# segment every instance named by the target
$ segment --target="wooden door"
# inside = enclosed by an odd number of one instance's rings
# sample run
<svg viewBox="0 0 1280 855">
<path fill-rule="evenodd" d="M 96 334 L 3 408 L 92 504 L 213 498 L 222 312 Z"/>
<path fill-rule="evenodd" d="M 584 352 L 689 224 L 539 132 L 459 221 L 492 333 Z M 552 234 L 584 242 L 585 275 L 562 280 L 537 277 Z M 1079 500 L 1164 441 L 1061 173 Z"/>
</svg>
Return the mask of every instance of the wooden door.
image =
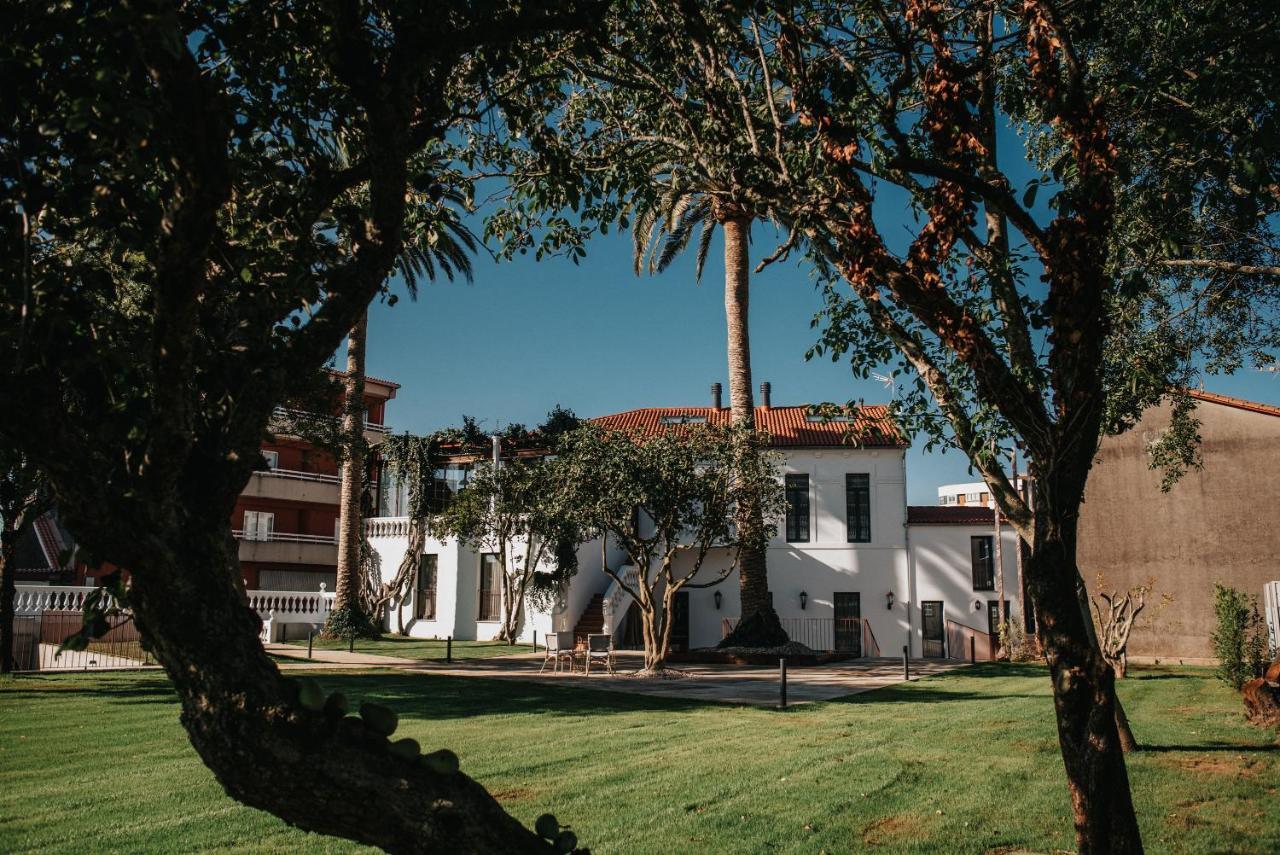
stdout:
<svg viewBox="0 0 1280 855">
<path fill-rule="evenodd" d="M 939 601 L 925 601 L 921 603 L 923 644 L 922 653 L 925 658 L 943 658 L 945 654 L 943 603 Z"/>
</svg>

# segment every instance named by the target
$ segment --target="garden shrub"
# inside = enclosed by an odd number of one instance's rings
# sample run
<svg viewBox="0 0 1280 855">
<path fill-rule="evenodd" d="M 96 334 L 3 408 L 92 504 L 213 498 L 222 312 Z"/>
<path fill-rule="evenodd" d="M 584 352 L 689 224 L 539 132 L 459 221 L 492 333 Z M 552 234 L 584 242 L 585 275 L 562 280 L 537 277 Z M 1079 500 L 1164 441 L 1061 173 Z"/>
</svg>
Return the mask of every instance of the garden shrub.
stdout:
<svg viewBox="0 0 1280 855">
<path fill-rule="evenodd" d="M 1214 603 L 1217 625 L 1211 637 L 1214 653 L 1219 661 L 1217 676 L 1238 691 L 1247 681 L 1262 674 L 1265 667 L 1268 642 L 1265 625 L 1258 608 L 1257 598 L 1229 586 L 1214 583 Z"/>
</svg>

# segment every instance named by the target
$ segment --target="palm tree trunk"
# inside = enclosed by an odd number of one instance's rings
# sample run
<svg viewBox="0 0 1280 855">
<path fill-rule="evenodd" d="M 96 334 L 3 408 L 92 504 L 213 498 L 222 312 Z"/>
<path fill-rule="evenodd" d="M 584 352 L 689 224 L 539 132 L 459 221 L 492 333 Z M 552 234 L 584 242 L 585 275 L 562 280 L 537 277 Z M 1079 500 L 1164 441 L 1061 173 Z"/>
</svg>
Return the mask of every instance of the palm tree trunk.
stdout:
<svg viewBox="0 0 1280 855">
<path fill-rule="evenodd" d="M 731 415 L 733 425 L 751 430 L 755 428 L 749 337 L 749 278 L 747 244 L 751 219 L 743 214 L 723 219 L 724 245 L 728 369 Z M 740 602 L 740 620 L 734 631 L 722 641 L 722 646 L 768 647 L 785 643 L 788 639 L 773 609 L 768 585 L 766 549 L 760 548 L 743 548 L 739 564 Z M 762 512 L 758 504 L 740 509 L 738 524 L 741 531 L 758 531 L 764 527 Z M 751 447 L 743 446 L 742 454 L 755 453 Z"/>
<path fill-rule="evenodd" d="M 342 463 L 337 567 L 334 611 L 358 607 L 360 584 L 361 503 L 363 489 L 364 451 L 364 394 L 365 350 L 367 334 L 367 310 L 349 333 L 347 351 L 347 372 L 344 384 L 342 432 L 346 453 Z"/>
</svg>

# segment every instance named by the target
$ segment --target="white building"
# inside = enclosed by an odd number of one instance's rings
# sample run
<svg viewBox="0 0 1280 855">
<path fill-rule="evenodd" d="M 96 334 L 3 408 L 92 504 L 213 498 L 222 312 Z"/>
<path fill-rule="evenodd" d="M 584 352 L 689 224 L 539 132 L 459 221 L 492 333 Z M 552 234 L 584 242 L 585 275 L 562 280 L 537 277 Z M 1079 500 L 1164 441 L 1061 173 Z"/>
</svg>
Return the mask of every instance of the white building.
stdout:
<svg viewBox="0 0 1280 855">
<path fill-rule="evenodd" d="M 981 509 L 907 508 L 904 443 L 884 406 L 867 406 L 845 421 L 827 421 L 809 414 L 809 406 L 772 407 L 764 387 L 755 420 L 782 455 L 788 511 L 768 551 L 769 582 L 775 609 L 791 637 L 815 649 L 897 657 L 908 644 L 912 655 L 969 657 L 968 639 L 974 636 L 977 655 L 989 654 L 988 601 L 995 601 L 991 513 Z M 411 636 L 485 640 L 497 637 L 501 617 L 495 556 L 479 554 L 454 540 L 427 539 L 418 587 L 399 615 Z M 578 571 L 554 608 L 547 612 L 526 608 L 520 636 L 527 641 L 551 631 L 612 632 L 617 647 L 639 646 L 636 621 L 626 616 L 632 604 L 602 569 L 598 542 L 581 547 Z M 715 646 L 740 614 L 736 571 L 718 586 L 679 593 L 673 635 L 676 649 Z M 729 409 L 716 407 L 642 408 L 595 419 L 607 428 L 659 432 L 677 424 L 728 424 Z M 407 542 L 408 519 L 387 516 L 369 521 L 370 542 L 379 555 L 384 576 L 389 579 L 400 565 Z M 1013 533 L 1006 528 L 1003 542 L 1004 588 L 1012 615 L 1021 612 Z M 626 556 L 616 551 L 605 558 L 615 570 L 623 566 Z M 715 567 L 704 566 L 703 574 L 714 577 Z"/>
<path fill-rule="evenodd" d="M 994 500 L 990 494 L 988 485 L 984 482 L 973 482 L 969 483 L 943 485 L 938 488 L 938 506 L 976 506 L 990 508 L 995 508 Z M 1025 479 L 1018 477 L 1015 482 L 1015 488 L 1020 491 L 1025 490 Z"/>
</svg>

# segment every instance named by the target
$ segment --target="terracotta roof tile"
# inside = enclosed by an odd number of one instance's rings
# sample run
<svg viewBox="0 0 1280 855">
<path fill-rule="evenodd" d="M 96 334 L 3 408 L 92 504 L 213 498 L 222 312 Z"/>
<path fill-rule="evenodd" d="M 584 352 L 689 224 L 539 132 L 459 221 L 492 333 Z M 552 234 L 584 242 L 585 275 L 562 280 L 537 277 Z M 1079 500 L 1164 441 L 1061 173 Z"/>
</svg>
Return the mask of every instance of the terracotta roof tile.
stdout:
<svg viewBox="0 0 1280 855">
<path fill-rule="evenodd" d="M 773 447 L 825 447 L 829 446 L 906 447 L 908 443 L 890 417 L 886 405 L 862 406 L 852 421 L 810 421 L 810 406 L 756 407 L 755 414 L 757 428 L 770 434 Z M 681 417 L 693 424 L 729 425 L 731 414 L 729 408 L 693 407 L 667 407 L 638 409 L 593 418 L 593 422 L 611 430 L 631 430 L 652 434 L 679 427 Z"/>
<path fill-rule="evenodd" d="M 994 525 L 994 510 L 980 505 L 971 506 L 907 506 L 907 521 L 909 525 Z"/>
<path fill-rule="evenodd" d="M 1199 390 L 1189 390 L 1190 397 L 1202 401 L 1215 403 L 1267 415 L 1280 416 L 1280 407 L 1273 406 L 1215 393 Z"/>
</svg>

